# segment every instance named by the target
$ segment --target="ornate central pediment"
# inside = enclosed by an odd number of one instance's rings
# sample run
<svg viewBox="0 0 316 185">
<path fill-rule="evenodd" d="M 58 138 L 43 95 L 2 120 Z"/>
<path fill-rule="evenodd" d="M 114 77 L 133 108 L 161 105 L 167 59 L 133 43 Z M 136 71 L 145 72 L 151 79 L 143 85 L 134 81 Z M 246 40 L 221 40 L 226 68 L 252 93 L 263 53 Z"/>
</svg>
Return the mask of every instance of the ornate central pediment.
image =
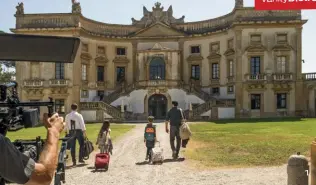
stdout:
<svg viewBox="0 0 316 185">
<path fill-rule="evenodd" d="M 155 24 L 154 24 L 135 33 L 134 37 L 168 37 L 173 36 L 180 37 L 185 36 L 185 34 L 173 28 L 169 27 L 169 26 L 162 23 L 157 23 Z"/>
<path fill-rule="evenodd" d="M 164 12 L 164 7 L 161 7 L 161 3 L 158 2 L 154 4 L 156 5 L 152 8 L 152 11 L 148 11 L 146 7 L 144 5 L 143 10 L 143 16 L 140 21 L 133 18 L 132 19 L 132 24 L 138 26 L 143 27 L 147 27 L 158 22 L 161 22 L 168 25 L 175 23 L 184 23 L 184 20 L 185 16 L 180 17 L 182 18 L 177 19 L 173 17 L 173 10 L 171 5 L 166 12 L 165 10 Z"/>
</svg>

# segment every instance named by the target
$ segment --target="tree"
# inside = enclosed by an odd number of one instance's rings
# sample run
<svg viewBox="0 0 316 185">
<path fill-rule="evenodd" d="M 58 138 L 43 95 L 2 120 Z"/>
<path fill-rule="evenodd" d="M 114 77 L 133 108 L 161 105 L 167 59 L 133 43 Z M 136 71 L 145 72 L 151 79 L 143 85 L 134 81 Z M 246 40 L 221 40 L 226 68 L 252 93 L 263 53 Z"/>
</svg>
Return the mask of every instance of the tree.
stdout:
<svg viewBox="0 0 316 185">
<path fill-rule="evenodd" d="M 15 71 L 4 70 L 3 66 L 1 66 L 0 69 L 0 82 L 1 84 L 4 83 L 12 81 L 15 76 Z"/>
</svg>

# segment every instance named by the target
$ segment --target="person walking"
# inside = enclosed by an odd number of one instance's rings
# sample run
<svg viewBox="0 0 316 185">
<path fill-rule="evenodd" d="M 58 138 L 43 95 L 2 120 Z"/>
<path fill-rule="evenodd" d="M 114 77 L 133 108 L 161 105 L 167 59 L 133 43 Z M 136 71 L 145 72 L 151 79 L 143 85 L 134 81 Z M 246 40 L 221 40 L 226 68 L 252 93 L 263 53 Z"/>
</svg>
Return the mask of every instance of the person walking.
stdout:
<svg viewBox="0 0 316 185">
<path fill-rule="evenodd" d="M 179 102 L 173 101 L 172 102 L 173 107 L 168 111 L 165 124 L 167 134 L 170 131 L 170 143 L 172 151 L 172 155 L 173 159 L 177 159 L 179 157 L 179 153 L 181 145 L 180 130 L 181 123 L 184 118 L 183 117 L 182 111 L 181 109 L 177 107 Z M 170 121 L 170 130 L 168 125 Z M 175 145 L 175 139 L 176 141 L 176 148 Z"/>
<path fill-rule="evenodd" d="M 80 146 L 79 149 L 79 163 L 84 163 L 83 156 L 84 143 L 84 139 L 87 137 L 86 134 L 86 127 L 84 121 L 84 120 L 81 114 L 77 112 L 78 106 L 78 105 L 74 103 L 71 106 L 72 111 L 68 114 L 67 114 L 65 118 L 66 124 L 66 131 L 69 135 L 73 137 L 70 142 L 70 147 L 72 160 L 74 167 L 76 164 L 76 141 L 78 140 Z"/>
</svg>

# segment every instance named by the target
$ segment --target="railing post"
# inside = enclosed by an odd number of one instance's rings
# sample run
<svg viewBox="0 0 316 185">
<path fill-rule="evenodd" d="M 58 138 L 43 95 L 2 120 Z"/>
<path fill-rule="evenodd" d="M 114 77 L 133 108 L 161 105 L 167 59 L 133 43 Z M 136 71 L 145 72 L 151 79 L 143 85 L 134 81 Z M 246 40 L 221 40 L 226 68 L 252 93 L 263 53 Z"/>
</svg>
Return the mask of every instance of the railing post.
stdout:
<svg viewBox="0 0 316 185">
<path fill-rule="evenodd" d="M 316 185 L 316 137 L 313 142 L 312 140 L 311 147 L 311 171 L 310 176 L 311 174 L 311 185 Z"/>
</svg>

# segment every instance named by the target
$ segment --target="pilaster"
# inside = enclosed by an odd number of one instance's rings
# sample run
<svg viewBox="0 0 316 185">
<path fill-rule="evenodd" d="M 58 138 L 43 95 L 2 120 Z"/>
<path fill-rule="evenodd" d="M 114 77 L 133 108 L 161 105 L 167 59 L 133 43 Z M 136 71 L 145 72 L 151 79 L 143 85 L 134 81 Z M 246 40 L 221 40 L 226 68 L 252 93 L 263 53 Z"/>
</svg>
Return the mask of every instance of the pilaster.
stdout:
<svg viewBox="0 0 316 185">
<path fill-rule="evenodd" d="M 179 50 L 180 61 L 178 65 L 179 65 L 179 67 L 180 71 L 179 69 L 180 75 L 180 80 L 185 80 L 183 79 L 184 67 L 184 42 L 185 41 L 181 40 L 179 42 L 179 48 L 180 52 Z"/>
<path fill-rule="evenodd" d="M 304 113 L 301 111 L 308 110 L 308 106 L 304 108 L 304 103 L 302 103 L 302 98 L 308 99 L 308 96 L 304 96 L 304 89 L 302 77 L 302 28 L 301 26 L 296 28 L 296 73 L 295 92 L 295 109 L 298 115 L 299 114 Z"/>
<path fill-rule="evenodd" d="M 136 74 L 139 74 L 138 66 L 139 64 L 138 65 L 137 48 L 137 43 L 138 45 L 137 41 L 133 41 L 132 44 L 132 57 L 133 63 L 132 61 L 133 69 L 133 80 L 135 83 L 138 79 L 137 80 L 138 75 Z"/>
<path fill-rule="evenodd" d="M 243 97 L 243 87 L 242 80 L 243 82 L 242 67 L 242 49 L 241 51 L 242 45 L 242 31 L 239 27 L 239 29 L 235 29 L 235 36 L 236 40 L 235 45 L 236 51 L 235 59 L 236 63 L 236 71 L 235 76 L 236 74 L 235 93 L 236 105 L 235 109 L 235 113 L 236 117 L 239 117 L 241 109 L 242 109 Z"/>
</svg>

